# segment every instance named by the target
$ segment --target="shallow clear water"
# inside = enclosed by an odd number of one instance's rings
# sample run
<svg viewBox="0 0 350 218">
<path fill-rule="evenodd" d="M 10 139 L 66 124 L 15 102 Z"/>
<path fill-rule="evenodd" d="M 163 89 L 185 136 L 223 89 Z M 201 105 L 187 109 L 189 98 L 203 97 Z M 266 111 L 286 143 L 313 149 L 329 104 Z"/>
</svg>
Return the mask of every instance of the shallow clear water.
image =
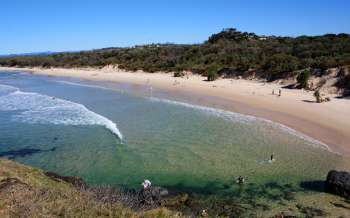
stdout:
<svg viewBox="0 0 350 218">
<path fill-rule="evenodd" d="M 122 185 L 128 187 L 140 187 L 141 180 L 148 178 L 155 184 L 171 188 L 223 195 L 266 195 L 266 187 L 273 187 L 268 196 L 273 196 L 274 188 L 283 187 L 299 190 L 299 183 L 306 181 L 323 180 L 328 170 L 334 168 L 342 158 L 330 152 L 321 145 L 299 136 L 294 132 L 274 123 L 234 113 L 152 98 L 148 89 L 119 84 L 91 82 L 72 79 L 38 76 L 22 73 L 0 73 L 0 156 L 14 159 L 23 163 L 62 174 L 79 176 L 91 184 L 103 184 Z M 244 176 L 249 184 L 243 192 L 233 181 L 239 176 Z M 275 154 L 276 161 L 272 163 L 268 162 L 271 153 Z"/>
</svg>

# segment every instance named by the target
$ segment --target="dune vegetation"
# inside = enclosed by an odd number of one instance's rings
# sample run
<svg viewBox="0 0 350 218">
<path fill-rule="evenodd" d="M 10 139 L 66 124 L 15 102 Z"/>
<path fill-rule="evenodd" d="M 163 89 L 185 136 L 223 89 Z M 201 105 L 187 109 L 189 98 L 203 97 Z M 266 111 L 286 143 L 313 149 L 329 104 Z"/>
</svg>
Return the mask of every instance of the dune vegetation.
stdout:
<svg viewBox="0 0 350 218">
<path fill-rule="evenodd" d="M 148 72 L 163 71 L 169 72 L 184 71 L 190 71 L 205 74 L 211 69 L 215 68 L 219 71 L 223 69 L 230 69 L 231 73 L 255 72 L 257 76 L 271 80 L 283 78 L 300 70 L 308 68 L 324 70 L 336 67 L 350 65 L 350 35 L 345 33 L 341 34 L 328 34 L 320 36 L 306 36 L 292 37 L 270 36 L 259 36 L 253 33 L 241 32 L 235 29 L 229 28 L 211 36 L 206 41 L 201 44 L 186 45 L 172 44 L 154 44 L 130 47 L 126 48 L 107 48 L 89 51 L 22 56 L 14 56 L 4 57 L 0 59 L 0 65 L 5 66 L 31 66 L 54 67 L 82 67 L 91 66 L 100 67 L 108 65 L 116 65 L 120 68 L 132 71 L 141 70 Z"/>
<path fill-rule="evenodd" d="M 200 44 L 151 44 L 122 48 L 116 47 L 106 48 L 88 51 L 49 53 L 26 55 L 5 56 L 0 58 L 0 66 L 13 67 L 41 67 L 45 68 L 56 67 L 72 68 L 81 67 L 95 67 L 100 68 L 111 65 L 129 71 L 141 70 L 147 72 L 174 72 L 174 76 L 181 76 L 186 71 L 200 74 L 207 77 L 209 82 L 220 77 L 238 77 L 260 79 L 271 81 L 282 79 L 295 78 L 301 73 L 308 71 L 312 75 L 320 76 L 327 74 L 327 70 L 331 68 L 345 69 L 340 71 L 347 72 L 346 75 L 338 75 L 336 87 L 342 89 L 344 94 L 349 94 L 350 86 L 348 73 L 350 64 L 350 35 L 345 33 L 337 34 L 327 34 L 319 36 L 302 36 L 294 37 L 272 36 L 260 36 L 253 33 L 241 32 L 231 27 L 209 37 L 207 41 Z M 305 79 L 299 88 L 306 88 Z"/>
</svg>

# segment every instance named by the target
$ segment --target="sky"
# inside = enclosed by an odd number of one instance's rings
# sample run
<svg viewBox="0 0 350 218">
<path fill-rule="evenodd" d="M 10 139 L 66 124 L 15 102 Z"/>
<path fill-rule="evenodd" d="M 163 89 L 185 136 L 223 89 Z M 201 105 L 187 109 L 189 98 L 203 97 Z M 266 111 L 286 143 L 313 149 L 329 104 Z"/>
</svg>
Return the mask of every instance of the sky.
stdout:
<svg viewBox="0 0 350 218">
<path fill-rule="evenodd" d="M 327 33 L 350 33 L 350 0 L 238 0 L 148 0 L 144 1 L 130 0 L 0 0 L 0 54 L 12 54 L 49 51 L 71 51 L 86 50 L 107 47 L 124 47 L 143 44 L 168 42 L 175 43 L 200 43 L 204 41 L 212 34 L 220 31 L 224 28 L 236 28 L 241 31 L 253 32 L 260 35 L 296 36 L 301 35 L 319 35 Z"/>
</svg>

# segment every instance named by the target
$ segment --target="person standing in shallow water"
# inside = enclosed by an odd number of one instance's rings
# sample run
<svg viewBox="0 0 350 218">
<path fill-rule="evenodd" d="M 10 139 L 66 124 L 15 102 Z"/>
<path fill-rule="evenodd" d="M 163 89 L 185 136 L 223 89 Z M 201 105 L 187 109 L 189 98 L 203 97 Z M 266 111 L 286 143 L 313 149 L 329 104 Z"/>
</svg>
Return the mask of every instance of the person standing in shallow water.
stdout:
<svg viewBox="0 0 350 218">
<path fill-rule="evenodd" d="M 275 160 L 275 156 L 273 152 L 270 156 L 270 157 L 267 162 L 269 163 L 273 163 Z"/>
<path fill-rule="evenodd" d="M 245 180 L 242 176 L 239 176 L 236 181 L 236 183 L 240 185 L 244 184 Z"/>
</svg>

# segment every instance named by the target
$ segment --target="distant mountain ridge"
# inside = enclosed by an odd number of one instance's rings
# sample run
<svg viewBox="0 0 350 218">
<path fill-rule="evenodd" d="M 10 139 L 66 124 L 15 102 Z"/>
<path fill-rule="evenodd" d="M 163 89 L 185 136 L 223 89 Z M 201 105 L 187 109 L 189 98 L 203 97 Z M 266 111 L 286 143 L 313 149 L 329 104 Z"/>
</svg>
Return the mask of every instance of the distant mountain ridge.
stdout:
<svg viewBox="0 0 350 218">
<path fill-rule="evenodd" d="M 21 53 L 7 54 L 3 54 L 1 55 L 0 53 L 0 58 L 19 57 L 22 56 L 45 56 L 57 54 L 62 53 L 66 53 L 81 52 L 79 51 L 58 51 L 60 52 L 54 51 L 44 51 L 42 52 L 35 52 Z"/>
<path fill-rule="evenodd" d="M 15 57 L 20 56 L 44 56 L 56 54 L 61 52 L 43 51 L 45 52 L 32 52 L 26 53 L 10 54 L 0 55 L 1 58 Z"/>
</svg>

